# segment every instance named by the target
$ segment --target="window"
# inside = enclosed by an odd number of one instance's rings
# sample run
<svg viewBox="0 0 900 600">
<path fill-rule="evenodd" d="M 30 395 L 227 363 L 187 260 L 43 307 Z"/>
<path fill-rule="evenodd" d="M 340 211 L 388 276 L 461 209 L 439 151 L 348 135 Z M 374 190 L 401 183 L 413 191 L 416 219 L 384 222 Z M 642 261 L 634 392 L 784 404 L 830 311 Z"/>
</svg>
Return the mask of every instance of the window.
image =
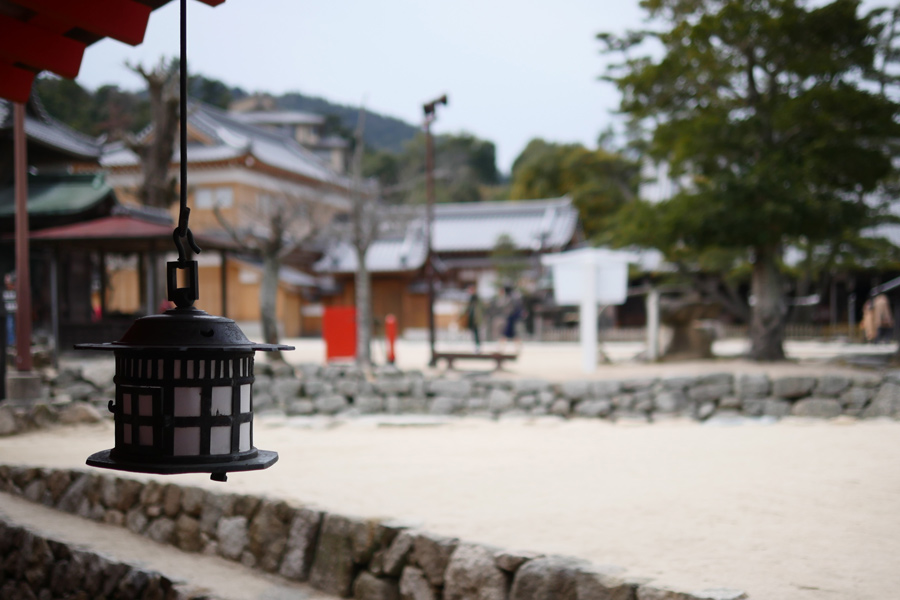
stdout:
<svg viewBox="0 0 900 600">
<path fill-rule="evenodd" d="M 215 189 L 215 201 L 217 206 L 221 208 L 230 208 L 233 204 L 233 189 L 229 187 L 223 187 Z"/>
<path fill-rule="evenodd" d="M 195 196 L 195 206 L 199 209 L 212 209 L 217 206 L 220 208 L 229 208 L 233 206 L 234 194 L 232 187 L 217 187 L 215 188 L 197 188 Z"/>
<path fill-rule="evenodd" d="M 201 188 L 196 190 L 195 204 L 197 209 L 210 209 L 214 206 L 213 202 L 214 202 L 213 190 L 208 188 Z"/>
</svg>

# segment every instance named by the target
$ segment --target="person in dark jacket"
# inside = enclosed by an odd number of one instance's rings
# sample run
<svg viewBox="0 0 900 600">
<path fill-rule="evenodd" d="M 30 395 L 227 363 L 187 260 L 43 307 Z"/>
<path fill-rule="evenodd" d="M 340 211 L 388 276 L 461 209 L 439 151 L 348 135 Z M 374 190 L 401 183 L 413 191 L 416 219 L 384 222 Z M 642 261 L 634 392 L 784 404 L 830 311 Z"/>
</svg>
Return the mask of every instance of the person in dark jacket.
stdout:
<svg viewBox="0 0 900 600">
<path fill-rule="evenodd" d="M 468 290 L 469 296 L 465 311 L 466 324 L 473 336 L 476 352 L 480 352 L 480 329 L 483 319 L 483 306 L 477 292 L 476 285 L 468 285 Z"/>
</svg>

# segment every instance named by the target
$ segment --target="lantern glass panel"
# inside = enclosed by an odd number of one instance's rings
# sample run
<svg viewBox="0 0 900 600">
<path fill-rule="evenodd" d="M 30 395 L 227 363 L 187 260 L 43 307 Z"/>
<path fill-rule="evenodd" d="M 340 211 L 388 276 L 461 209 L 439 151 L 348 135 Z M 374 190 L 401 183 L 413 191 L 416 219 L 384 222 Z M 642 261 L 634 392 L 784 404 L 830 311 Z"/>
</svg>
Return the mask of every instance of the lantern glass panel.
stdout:
<svg viewBox="0 0 900 600">
<path fill-rule="evenodd" d="M 245 413 L 250 412 L 251 408 L 251 384 L 246 384 L 241 386 L 240 391 L 240 412 Z"/>
<path fill-rule="evenodd" d="M 223 454 L 227 454 L 231 453 L 231 427 L 228 426 L 224 427 L 219 426 L 210 428 L 210 455 Z"/>
<path fill-rule="evenodd" d="M 141 425 L 143 426 L 139 426 L 139 444 L 143 446 L 152 446 L 154 441 L 153 430 L 153 426 L 145 426 Z"/>
<path fill-rule="evenodd" d="M 124 443 L 128 444 L 132 444 L 132 425 L 127 423 L 123 425 L 123 439 Z"/>
<path fill-rule="evenodd" d="M 200 431 L 199 427 L 174 427 L 174 438 L 173 455 L 179 456 L 196 455 L 200 455 Z"/>
<path fill-rule="evenodd" d="M 179 417 L 201 416 L 201 388 L 197 387 L 176 387 L 174 390 L 174 416 Z"/>
<path fill-rule="evenodd" d="M 250 423 L 240 423 L 239 440 L 239 451 L 243 452 L 249 450 L 251 446 L 250 439 Z"/>
<path fill-rule="evenodd" d="M 232 387 L 216 386 L 212 388 L 211 409 L 211 415 L 232 415 Z"/>
<path fill-rule="evenodd" d="M 151 416 L 154 414 L 153 409 L 153 397 L 149 395 L 139 395 L 138 400 L 138 414 L 141 416 Z"/>
</svg>

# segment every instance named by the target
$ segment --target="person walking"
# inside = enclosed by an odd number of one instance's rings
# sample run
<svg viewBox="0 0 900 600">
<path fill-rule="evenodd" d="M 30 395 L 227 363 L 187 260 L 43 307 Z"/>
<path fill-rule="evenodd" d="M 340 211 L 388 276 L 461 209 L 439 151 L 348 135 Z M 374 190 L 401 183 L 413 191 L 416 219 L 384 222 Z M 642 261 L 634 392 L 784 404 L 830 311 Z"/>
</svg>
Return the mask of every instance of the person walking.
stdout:
<svg viewBox="0 0 900 600">
<path fill-rule="evenodd" d="M 873 305 L 873 315 L 875 324 L 877 328 L 877 336 L 874 340 L 878 343 L 887 343 L 892 340 L 894 323 L 893 317 L 889 300 L 885 294 L 879 294 L 874 298 Z"/>
<path fill-rule="evenodd" d="M 877 336 L 878 331 L 875 322 L 874 315 L 873 300 L 870 298 L 864 303 L 862 311 L 862 318 L 860 324 L 860 329 L 863 333 L 864 341 L 867 343 L 873 343 Z"/>
<path fill-rule="evenodd" d="M 512 342 L 517 353 L 521 344 L 518 335 L 518 323 L 525 315 L 524 302 L 520 292 L 509 286 L 504 288 L 506 315 L 506 319 L 502 335 L 505 349 L 506 342 Z"/>
<path fill-rule="evenodd" d="M 10 272 L 5 275 L 4 279 L 5 283 L 5 287 L 3 291 L 3 299 L 6 315 L 6 329 L 7 337 L 6 342 L 8 347 L 12 347 L 16 345 L 16 323 L 17 303 L 16 280 L 16 276 L 14 272 Z"/>
<path fill-rule="evenodd" d="M 477 292 L 477 287 L 472 283 L 468 288 L 469 297 L 467 303 L 465 311 L 466 323 L 473 336 L 476 353 L 480 351 L 480 329 L 483 319 L 483 306 Z"/>
</svg>

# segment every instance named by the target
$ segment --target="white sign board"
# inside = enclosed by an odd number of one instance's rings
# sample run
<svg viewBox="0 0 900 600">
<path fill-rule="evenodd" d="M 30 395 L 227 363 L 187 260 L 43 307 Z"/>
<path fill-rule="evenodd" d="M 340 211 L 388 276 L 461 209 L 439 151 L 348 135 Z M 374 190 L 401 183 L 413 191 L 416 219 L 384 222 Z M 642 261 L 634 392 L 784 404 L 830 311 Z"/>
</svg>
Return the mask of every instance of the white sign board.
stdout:
<svg viewBox="0 0 900 600">
<path fill-rule="evenodd" d="M 594 301 L 601 305 L 619 305 L 624 303 L 627 297 L 627 285 L 628 263 L 635 260 L 631 253 L 589 248 L 557 254 L 542 256 L 542 264 L 552 267 L 554 298 L 558 305 L 580 305 L 585 297 L 585 283 L 592 279 L 594 283 Z M 588 277 L 587 269 L 592 271 L 593 277 Z"/>
<path fill-rule="evenodd" d="M 598 338 L 597 333 L 597 305 L 623 304 L 627 297 L 627 274 L 629 261 L 636 261 L 630 253 L 588 248 L 554 255 L 542 256 L 542 264 L 553 267 L 554 295 L 556 302 L 561 305 L 571 305 L 576 304 L 580 306 L 580 339 L 582 351 L 583 371 L 590 372 L 596 371 Z"/>
</svg>

